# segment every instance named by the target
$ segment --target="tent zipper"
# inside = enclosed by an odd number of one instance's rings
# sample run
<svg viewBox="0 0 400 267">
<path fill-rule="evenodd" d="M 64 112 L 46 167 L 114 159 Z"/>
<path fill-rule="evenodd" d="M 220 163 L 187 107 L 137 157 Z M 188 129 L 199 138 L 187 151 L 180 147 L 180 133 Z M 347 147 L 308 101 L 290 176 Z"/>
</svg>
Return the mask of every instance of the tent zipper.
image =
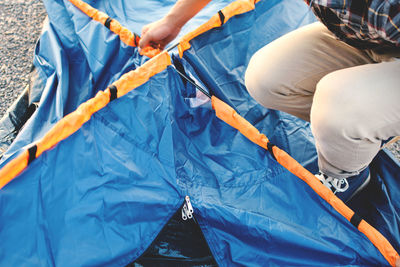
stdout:
<svg viewBox="0 0 400 267">
<path fill-rule="evenodd" d="M 185 201 L 182 208 L 182 218 L 185 222 L 188 219 L 192 219 L 193 217 L 193 213 L 194 213 L 192 205 L 190 201 L 190 200 L 189 196 L 185 196 Z"/>
<path fill-rule="evenodd" d="M 182 208 L 182 218 L 185 222 L 188 219 L 193 219 L 194 223 L 199 227 L 201 235 L 202 235 L 204 241 L 206 242 L 209 253 L 209 255 L 211 255 L 212 256 L 216 266 L 218 266 L 217 261 L 216 263 L 215 257 L 211 250 L 210 246 L 207 240 L 199 223 L 193 214 L 194 212 L 189 196 L 187 196 L 186 195 L 184 204 Z M 215 265 L 212 265 L 210 266 L 214 266 Z"/>
</svg>

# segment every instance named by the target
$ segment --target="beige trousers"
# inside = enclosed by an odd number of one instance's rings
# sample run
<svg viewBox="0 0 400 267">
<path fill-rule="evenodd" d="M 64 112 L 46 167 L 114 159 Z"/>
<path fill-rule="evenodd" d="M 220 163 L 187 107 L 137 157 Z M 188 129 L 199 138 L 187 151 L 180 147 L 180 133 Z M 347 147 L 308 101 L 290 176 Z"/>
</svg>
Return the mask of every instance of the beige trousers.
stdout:
<svg viewBox="0 0 400 267">
<path fill-rule="evenodd" d="M 357 174 L 369 164 L 380 149 L 382 141 L 394 136 L 400 135 L 400 58 L 400 52 L 384 51 L 380 53 L 369 50 L 360 50 L 350 46 L 343 42 L 336 39 L 332 33 L 321 23 L 317 22 L 301 28 L 278 39 L 262 48 L 253 55 L 246 72 L 245 82 L 250 95 L 266 108 L 281 110 L 311 122 L 311 127 L 316 143 L 319 167 L 322 172 L 333 177 L 340 178 L 351 176 Z"/>
</svg>

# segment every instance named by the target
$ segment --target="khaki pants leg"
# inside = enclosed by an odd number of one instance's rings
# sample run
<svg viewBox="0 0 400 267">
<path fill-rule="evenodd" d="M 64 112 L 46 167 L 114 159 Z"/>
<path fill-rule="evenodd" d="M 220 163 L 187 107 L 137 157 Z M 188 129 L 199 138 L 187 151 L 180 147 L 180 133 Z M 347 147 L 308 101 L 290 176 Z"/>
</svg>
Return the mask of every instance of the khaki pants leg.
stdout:
<svg viewBox="0 0 400 267">
<path fill-rule="evenodd" d="M 351 176 L 368 166 L 380 149 L 382 141 L 400 134 L 400 59 L 395 61 L 363 65 L 344 69 L 333 72 L 323 77 L 317 85 L 311 112 L 311 126 L 316 142 L 320 169 L 326 174 L 338 178 Z"/>
<path fill-rule="evenodd" d="M 264 106 L 268 108 L 284 111 L 308 121 L 310 120 L 310 111 L 316 86 L 321 78 L 332 71 L 373 62 L 370 56 L 366 53 L 350 46 L 340 41 L 322 24 L 318 22 L 301 28 L 283 36 L 262 48 L 254 54 L 250 61 L 246 72 L 245 79 L 246 86 L 251 96 Z"/>
<path fill-rule="evenodd" d="M 374 145 L 366 144 L 370 142 L 368 135 L 371 135 L 371 124 L 360 112 L 352 112 L 362 106 L 358 97 L 359 92 L 353 95 L 345 115 L 340 111 L 344 108 L 332 103 L 329 112 L 320 113 L 318 109 L 328 109 L 325 103 L 331 103 L 330 99 L 325 98 L 330 94 L 334 94 L 337 83 L 341 88 L 345 85 L 338 80 L 347 77 L 349 81 L 354 81 L 351 86 L 346 86 L 347 91 L 356 91 L 351 88 L 360 77 L 354 78 L 344 75 L 340 70 L 351 69 L 357 66 L 376 66 L 377 56 L 368 51 L 363 51 L 352 47 L 338 40 L 320 23 L 315 23 L 299 29 L 280 38 L 259 50 L 252 58 L 246 72 L 245 82 L 250 94 L 261 104 L 268 108 L 281 110 L 306 120 L 310 120 L 311 106 L 312 110 L 311 121 L 313 133 L 316 139 L 320 167 L 323 172 L 334 177 L 344 177 L 358 172 L 366 166 L 377 152 L 379 140 L 384 139 L 393 132 L 398 132 L 398 126 L 386 126 L 392 129 L 384 133 L 381 131 L 375 138 Z M 346 141 L 347 136 L 341 133 L 343 127 L 335 128 L 334 122 L 340 125 L 345 124 L 334 118 L 339 116 L 343 116 L 351 121 L 370 126 L 358 135 L 351 136 L 352 142 Z M 380 111 L 386 103 L 382 102 L 368 107 L 381 114 L 374 121 L 379 121 L 388 110 Z M 374 95 L 369 96 L 369 92 L 376 90 L 376 84 L 361 93 L 364 99 L 374 99 Z M 396 118 L 385 120 L 387 124 L 396 124 Z M 329 132 L 324 124 L 325 121 L 330 121 Z M 369 84 L 365 78 L 359 88 Z M 354 140 L 363 140 L 365 147 Z M 400 89 L 392 86 L 392 91 L 400 91 Z M 322 91 L 314 96 L 316 88 Z M 347 123 L 346 127 L 353 128 L 351 123 Z M 339 95 L 344 93 L 340 90 L 336 91 Z M 388 65 L 385 69 L 386 72 L 392 65 Z M 396 108 L 390 103 L 392 111 Z M 333 128 L 340 130 L 332 132 Z M 355 106 L 353 102 L 360 103 Z M 335 115 L 337 110 L 339 115 Z M 379 76 L 378 72 L 375 77 Z"/>
</svg>

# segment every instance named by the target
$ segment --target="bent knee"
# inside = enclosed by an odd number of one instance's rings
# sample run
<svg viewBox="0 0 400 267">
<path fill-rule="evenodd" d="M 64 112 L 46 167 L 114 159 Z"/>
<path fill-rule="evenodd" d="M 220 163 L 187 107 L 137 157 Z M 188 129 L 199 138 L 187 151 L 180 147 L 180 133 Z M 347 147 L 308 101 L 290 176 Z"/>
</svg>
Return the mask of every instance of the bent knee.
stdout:
<svg viewBox="0 0 400 267">
<path fill-rule="evenodd" d="M 280 88 L 282 88 L 281 78 L 280 80 L 279 75 L 274 75 L 275 71 L 273 69 L 269 69 L 265 66 L 265 62 L 262 61 L 262 58 L 257 57 L 257 52 L 251 59 L 245 73 L 245 85 L 251 97 L 255 99 L 259 103 L 265 107 L 270 108 L 274 108 L 273 104 L 278 96 L 281 95 Z"/>
<path fill-rule="evenodd" d="M 353 94 L 356 84 L 339 79 L 334 72 L 323 77 L 317 85 L 310 114 L 312 129 L 315 136 L 323 138 L 329 138 L 333 136 L 340 136 L 348 138 L 357 138 L 370 127 L 368 124 L 368 112 L 370 112 L 369 108 L 364 105 L 360 105 L 359 106 L 357 96 Z"/>
</svg>

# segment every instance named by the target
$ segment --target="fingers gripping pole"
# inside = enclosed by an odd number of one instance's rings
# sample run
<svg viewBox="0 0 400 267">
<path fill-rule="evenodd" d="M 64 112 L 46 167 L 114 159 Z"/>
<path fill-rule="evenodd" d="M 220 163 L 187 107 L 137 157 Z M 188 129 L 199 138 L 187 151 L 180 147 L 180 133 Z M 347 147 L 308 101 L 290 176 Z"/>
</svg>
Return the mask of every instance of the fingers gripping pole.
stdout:
<svg viewBox="0 0 400 267">
<path fill-rule="evenodd" d="M 70 2 L 88 16 L 94 20 L 99 22 L 113 32 L 119 36 L 121 41 L 127 45 L 134 47 L 138 46 L 140 39 L 139 35 L 133 33 L 128 29 L 124 27 L 116 20 L 111 18 L 106 14 L 94 8 L 88 4 L 80 0 L 69 0 Z M 160 53 L 162 50 L 151 47 L 147 47 L 141 50 L 141 54 L 147 56 L 151 58 Z"/>
</svg>

